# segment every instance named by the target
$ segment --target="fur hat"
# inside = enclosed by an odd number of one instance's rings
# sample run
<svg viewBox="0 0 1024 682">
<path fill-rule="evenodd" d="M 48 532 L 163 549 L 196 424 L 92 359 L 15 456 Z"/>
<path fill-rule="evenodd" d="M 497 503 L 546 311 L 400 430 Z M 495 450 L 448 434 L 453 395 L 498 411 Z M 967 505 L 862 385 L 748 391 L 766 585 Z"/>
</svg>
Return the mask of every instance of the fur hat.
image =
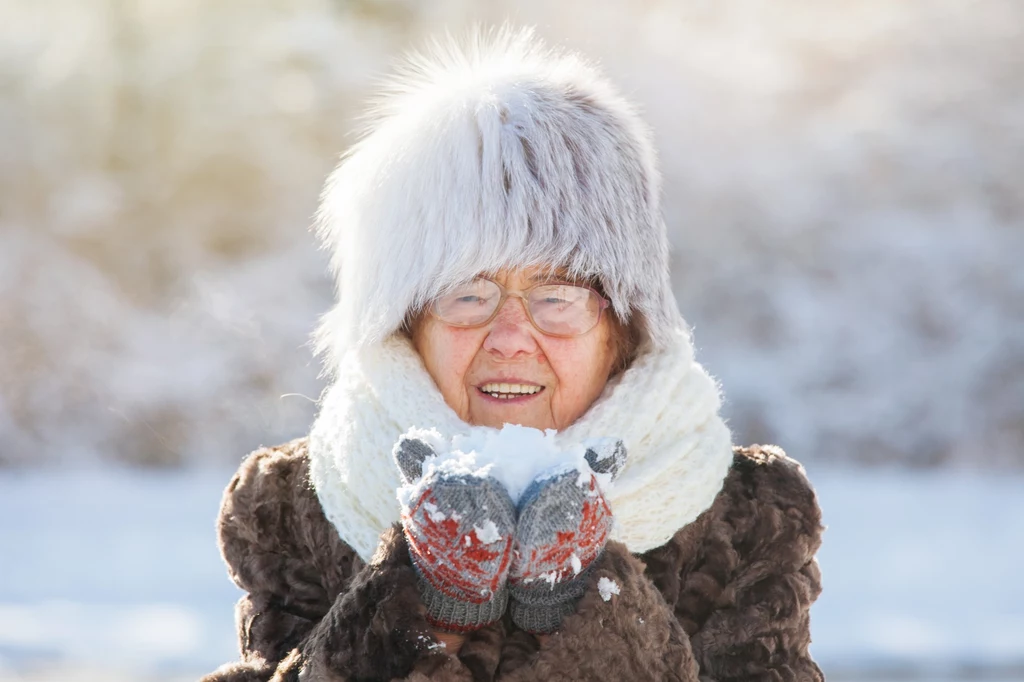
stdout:
<svg viewBox="0 0 1024 682">
<path fill-rule="evenodd" d="M 339 302 L 323 319 L 317 337 L 318 351 L 327 353 L 329 367 L 349 348 L 376 343 L 400 328 L 410 312 L 420 310 L 440 293 L 479 274 L 526 266 L 565 268 L 573 277 L 596 277 L 611 300 L 613 312 L 625 323 L 638 318 L 645 340 L 655 348 L 668 344 L 685 325 L 677 309 L 668 276 L 668 242 L 659 203 L 660 183 L 650 132 L 633 108 L 595 68 L 576 55 L 547 48 L 528 30 L 476 33 L 461 44 L 449 39 L 405 61 L 369 112 L 370 125 L 326 182 L 317 222 L 319 235 L 331 252 Z"/>
</svg>

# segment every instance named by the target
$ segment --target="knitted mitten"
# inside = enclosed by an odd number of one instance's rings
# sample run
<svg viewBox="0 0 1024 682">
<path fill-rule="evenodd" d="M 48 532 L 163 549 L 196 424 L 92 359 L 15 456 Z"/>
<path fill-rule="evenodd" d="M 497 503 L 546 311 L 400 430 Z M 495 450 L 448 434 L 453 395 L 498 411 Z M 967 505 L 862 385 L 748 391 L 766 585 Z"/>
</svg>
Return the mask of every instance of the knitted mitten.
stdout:
<svg viewBox="0 0 1024 682">
<path fill-rule="evenodd" d="M 509 579 L 511 594 L 510 609 L 513 621 L 520 629 L 539 634 L 553 632 L 559 628 L 564 617 L 574 611 L 577 602 L 584 593 L 589 570 L 603 550 L 612 527 L 612 513 L 593 473 L 582 474 L 574 469 L 546 477 L 539 477 L 526 490 L 520 500 L 515 536 L 516 543 Z M 586 458 L 594 472 L 617 475 L 625 460 L 625 449 L 622 441 L 614 441 L 601 448 L 587 450 Z"/>
<path fill-rule="evenodd" d="M 405 483 L 414 486 L 408 505 L 402 507 L 402 524 L 414 566 L 420 578 L 420 591 L 427 610 L 427 621 L 444 631 L 461 632 L 478 629 L 501 618 L 506 608 L 508 599 L 507 576 L 511 561 L 512 540 L 515 523 L 515 506 L 504 487 L 492 478 L 462 473 L 457 474 L 434 470 L 421 479 L 423 459 L 434 454 L 428 443 L 403 437 L 395 447 L 394 456 Z"/>
</svg>

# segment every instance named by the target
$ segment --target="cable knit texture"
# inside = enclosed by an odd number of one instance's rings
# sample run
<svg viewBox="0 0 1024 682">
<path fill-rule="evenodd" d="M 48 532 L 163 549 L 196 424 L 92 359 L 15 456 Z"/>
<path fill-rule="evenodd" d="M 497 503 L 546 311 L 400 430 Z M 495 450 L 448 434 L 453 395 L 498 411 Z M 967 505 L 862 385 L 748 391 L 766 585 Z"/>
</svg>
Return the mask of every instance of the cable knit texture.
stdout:
<svg viewBox="0 0 1024 682">
<path fill-rule="evenodd" d="M 567 449 L 595 436 L 621 438 L 630 456 L 607 497 L 616 518 L 611 539 L 622 542 L 635 553 L 660 546 L 712 504 L 731 463 L 731 437 L 718 412 L 720 405 L 718 386 L 695 360 L 689 335 L 678 330 L 669 349 L 643 352 L 624 373 L 613 379 L 583 417 L 556 436 Z M 446 439 L 470 429 L 447 405 L 408 338 L 397 335 L 380 344 L 348 354 L 335 381 L 323 398 L 321 410 L 310 436 L 311 479 L 326 514 L 344 540 L 365 560 L 374 552 L 380 533 L 400 518 L 394 490 L 401 484 L 396 466 L 388 455 L 401 434 L 412 426 L 437 429 Z"/>
<path fill-rule="evenodd" d="M 677 680 L 691 682 L 822 680 L 821 672 L 809 656 L 809 608 L 821 589 L 815 556 L 822 532 L 819 507 L 800 466 L 775 447 L 736 448 L 729 471 L 712 505 L 663 545 L 635 556 L 620 542 L 610 541 L 588 577 L 585 593 L 558 633 L 543 641 L 513 626 L 509 617 L 472 633 L 457 656 L 448 655 L 430 633 L 405 540 L 397 524 L 381 533 L 375 555 L 367 562 L 339 538 L 309 484 L 308 441 L 300 439 L 279 447 L 262 449 L 247 458 L 225 492 L 219 524 L 222 551 L 233 580 L 246 592 L 236 608 L 241 659 L 204 678 L 204 682 L 304 681 L 524 682 L 528 680 Z"/>
</svg>

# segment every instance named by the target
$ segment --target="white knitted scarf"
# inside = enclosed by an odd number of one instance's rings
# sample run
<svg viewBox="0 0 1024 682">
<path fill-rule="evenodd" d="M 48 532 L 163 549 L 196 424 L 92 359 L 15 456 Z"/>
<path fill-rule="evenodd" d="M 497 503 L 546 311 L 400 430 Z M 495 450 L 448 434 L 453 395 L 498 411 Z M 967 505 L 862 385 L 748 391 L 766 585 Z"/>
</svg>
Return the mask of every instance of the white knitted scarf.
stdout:
<svg viewBox="0 0 1024 682">
<path fill-rule="evenodd" d="M 721 487 L 732 460 L 730 433 L 719 415 L 720 399 L 717 385 L 694 358 L 690 339 L 681 331 L 669 350 L 643 354 L 624 372 L 609 383 L 600 397 L 578 421 L 555 436 L 567 448 L 593 436 L 622 438 L 627 448 L 627 461 L 608 497 L 616 519 L 611 538 L 622 542 L 636 554 L 660 546 L 709 507 Z M 365 561 L 373 555 L 381 532 L 400 518 L 396 490 L 401 483 L 391 453 L 397 438 L 411 427 L 436 428 L 446 439 L 469 429 L 445 403 L 411 343 L 399 334 L 380 344 L 351 353 L 341 361 L 335 382 L 326 392 L 309 440 L 311 480 L 326 515 L 341 536 Z"/>
</svg>

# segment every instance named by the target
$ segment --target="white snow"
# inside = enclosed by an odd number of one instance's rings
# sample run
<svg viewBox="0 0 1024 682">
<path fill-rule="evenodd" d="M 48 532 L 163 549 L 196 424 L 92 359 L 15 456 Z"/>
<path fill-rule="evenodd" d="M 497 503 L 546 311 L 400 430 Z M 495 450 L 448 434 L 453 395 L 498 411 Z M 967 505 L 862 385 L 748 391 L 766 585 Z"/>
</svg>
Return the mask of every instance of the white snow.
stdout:
<svg viewBox="0 0 1024 682">
<path fill-rule="evenodd" d="M 438 523 L 445 521 L 447 517 L 444 513 L 440 511 L 436 505 L 430 502 L 424 502 L 424 508 L 431 521 Z"/>
<path fill-rule="evenodd" d="M 952 471 L 929 473 L 878 473 L 808 467 L 809 475 L 817 487 L 827 529 L 819 556 L 825 590 L 812 610 L 813 654 L 837 669 L 913 667 L 914 662 L 932 670 L 955 664 L 1024 665 L 1024 581 L 1020 579 L 1024 558 L 1024 476 L 974 475 Z"/>
<path fill-rule="evenodd" d="M 616 582 L 606 577 L 601 577 L 598 582 L 598 590 L 603 600 L 607 602 L 611 600 L 611 595 L 620 595 L 620 587 Z"/>
<path fill-rule="evenodd" d="M 235 644 L 233 605 L 242 593 L 230 583 L 216 548 L 215 522 L 222 492 L 233 472 L 141 473 L 108 470 L 83 472 L 43 471 L 0 474 L 0 654 L 0 668 L 26 669 L 41 663 L 73 662 L 76 667 L 112 666 L 123 671 L 152 674 L 210 670 L 231 657 Z"/>
<path fill-rule="evenodd" d="M 232 606 L 241 593 L 229 582 L 216 548 L 214 524 L 221 492 L 233 472 L 156 473 L 37 471 L 0 476 L 0 673 L 73 663 L 76 670 L 104 668 L 110 680 L 177 674 L 195 677 L 236 656 Z M 1019 579 L 1024 554 L 1024 477 L 943 473 L 890 473 L 810 467 L 808 471 L 817 488 L 828 528 L 819 556 L 825 591 L 812 610 L 812 652 L 826 670 L 854 671 L 874 668 L 933 671 L 962 666 L 992 666 L 1024 663 L 1024 582 Z"/>
<path fill-rule="evenodd" d="M 436 454 L 424 461 L 421 478 L 397 488 L 396 497 L 404 509 L 408 509 L 412 500 L 417 498 L 424 478 L 435 472 L 489 476 L 503 484 L 513 500 L 517 502 L 531 482 L 574 470 L 580 472 L 578 480 L 582 485 L 588 485 L 592 471 L 585 458 L 586 447 L 605 443 L 608 438 L 590 439 L 566 450 L 556 441 L 557 431 L 549 429 L 545 431 L 516 425 L 507 424 L 502 428 L 473 427 L 465 434 L 454 435 L 449 443 L 436 429 L 414 427 L 405 432 L 404 437 L 422 439 L 430 445 Z M 602 490 L 609 491 L 613 485 L 609 474 L 595 474 Z"/>
<path fill-rule="evenodd" d="M 446 644 L 442 641 L 438 641 L 425 635 L 418 635 L 417 640 L 424 646 L 422 647 L 428 650 L 434 650 L 446 648 Z"/>
<path fill-rule="evenodd" d="M 538 576 L 537 576 L 536 580 L 543 581 L 547 582 L 553 591 L 555 585 L 558 581 L 559 575 L 559 571 L 550 571 L 542 573 Z M 529 582 L 533 582 L 530 579 Z"/>
<path fill-rule="evenodd" d="M 502 537 L 495 523 L 490 519 L 485 519 L 481 526 L 474 526 L 477 538 L 484 544 L 492 544 L 500 541 Z"/>
</svg>

